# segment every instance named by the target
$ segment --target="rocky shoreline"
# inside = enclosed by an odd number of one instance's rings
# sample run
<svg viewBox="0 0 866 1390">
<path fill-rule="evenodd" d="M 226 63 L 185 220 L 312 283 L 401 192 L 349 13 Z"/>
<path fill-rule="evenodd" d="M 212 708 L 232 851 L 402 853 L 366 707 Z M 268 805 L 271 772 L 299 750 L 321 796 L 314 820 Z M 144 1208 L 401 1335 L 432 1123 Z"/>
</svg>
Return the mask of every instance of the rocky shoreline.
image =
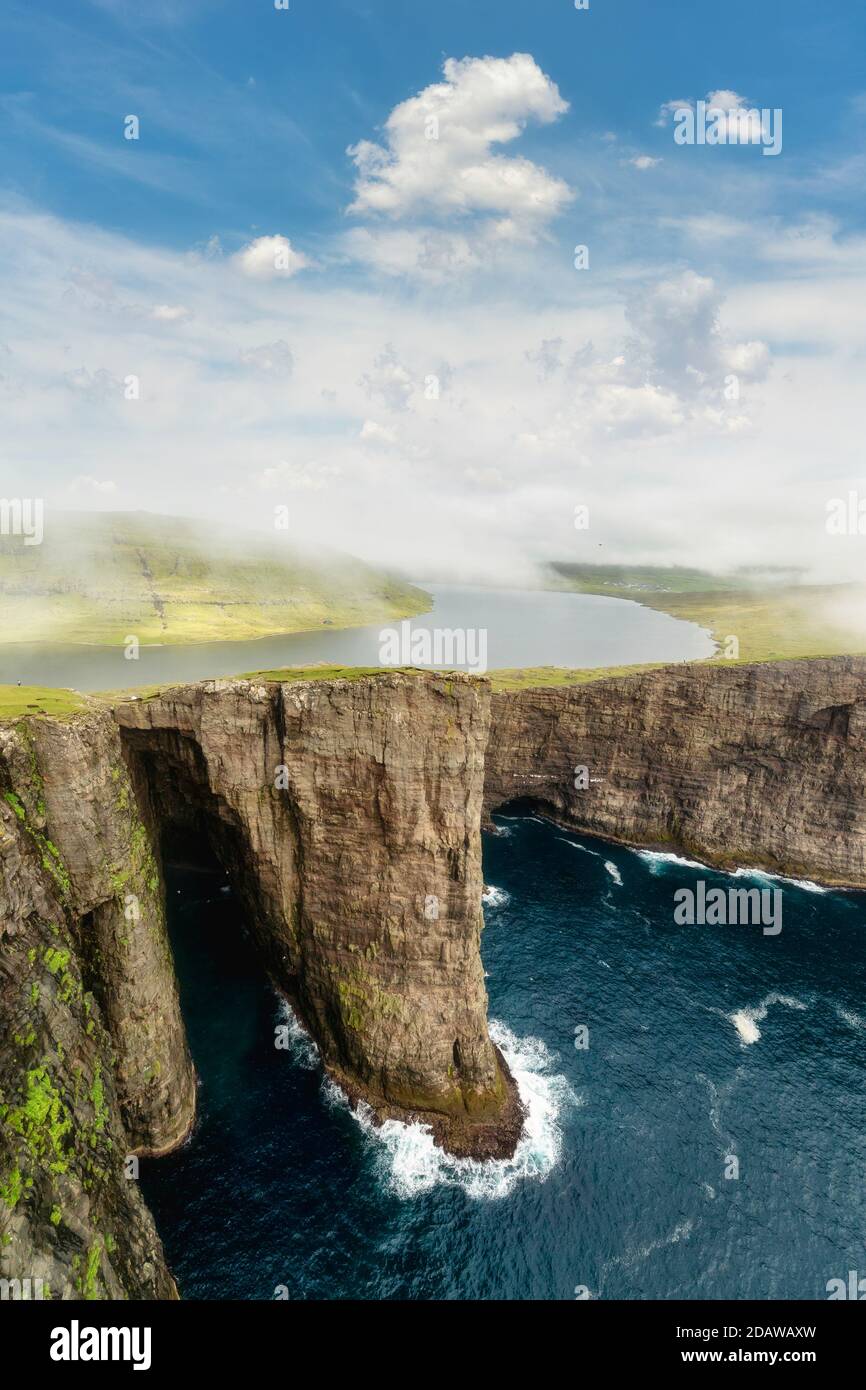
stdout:
<svg viewBox="0 0 866 1390">
<path fill-rule="evenodd" d="M 91 701 L 73 718 L 28 717 L 0 725 L 0 1014 L 8 1041 L 0 1054 L 0 1276 L 42 1278 L 55 1298 L 176 1297 L 155 1227 L 128 1168 L 135 1155 L 165 1154 L 186 1140 L 195 1121 L 196 1087 L 165 924 L 161 848 L 167 834 L 204 836 L 230 876 L 263 963 L 316 1042 L 326 1071 L 375 1120 L 421 1121 L 450 1154 L 481 1160 L 509 1158 L 519 1142 L 524 1116 L 514 1079 L 489 1034 L 481 952 L 481 829 L 496 809 L 521 799 L 564 827 L 725 867 L 743 864 L 831 884 L 866 887 L 866 658 L 835 658 L 753 666 L 671 667 L 581 685 L 492 695 L 488 682 L 463 675 L 397 672 L 338 680 L 205 682 L 108 708 Z"/>
</svg>

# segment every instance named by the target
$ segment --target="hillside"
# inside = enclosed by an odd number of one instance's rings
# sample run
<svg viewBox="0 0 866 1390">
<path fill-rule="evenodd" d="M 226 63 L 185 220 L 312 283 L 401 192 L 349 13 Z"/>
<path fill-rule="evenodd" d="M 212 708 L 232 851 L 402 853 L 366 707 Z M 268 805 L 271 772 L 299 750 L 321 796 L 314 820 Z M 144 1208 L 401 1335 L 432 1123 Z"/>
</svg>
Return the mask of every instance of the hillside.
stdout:
<svg viewBox="0 0 866 1390">
<path fill-rule="evenodd" d="M 307 556 L 286 540 L 277 540 L 147 513 L 52 513 L 47 519 L 43 544 L 25 547 L 19 537 L 0 537 L 0 642 L 119 643 L 134 634 L 142 644 L 167 644 L 246 639 L 315 629 L 325 624 L 341 627 L 390 620 L 423 612 L 429 606 L 423 591 L 345 555 Z"/>
<path fill-rule="evenodd" d="M 811 585 L 800 582 L 796 570 L 744 570 L 721 576 L 698 570 L 676 567 L 643 567 L 560 564 L 551 565 L 550 586 L 628 599 L 706 628 L 720 645 L 720 660 L 728 637 L 738 638 L 740 660 L 749 662 L 866 653 L 866 589 L 859 584 Z"/>
</svg>

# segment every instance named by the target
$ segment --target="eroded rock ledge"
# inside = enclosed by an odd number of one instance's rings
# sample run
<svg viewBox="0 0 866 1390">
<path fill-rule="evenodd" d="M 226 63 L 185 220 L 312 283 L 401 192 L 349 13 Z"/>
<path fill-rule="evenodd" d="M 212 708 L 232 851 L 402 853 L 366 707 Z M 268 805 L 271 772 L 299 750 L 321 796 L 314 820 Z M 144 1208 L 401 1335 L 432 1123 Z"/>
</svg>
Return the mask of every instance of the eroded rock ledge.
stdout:
<svg viewBox="0 0 866 1390">
<path fill-rule="evenodd" d="M 446 1148 L 477 1157 L 509 1156 L 518 1141 L 523 1117 L 513 1080 L 488 1035 L 481 954 L 481 814 L 523 797 L 560 823 L 621 841 L 671 849 L 722 866 L 748 864 L 837 884 L 866 887 L 866 658 L 839 658 L 744 667 L 675 667 L 581 686 L 493 695 L 485 680 L 405 673 L 323 682 L 228 681 L 183 687 L 109 709 L 93 703 L 69 721 L 33 716 L 0 730 L 0 1278 L 43 1279 L 54 1296 L 173 1298 L 176 1292 L 150 1215 L 124 1169 L 127 1154 L 162 1153 L 181 1142 L 195 1120 L 195 1085 L 164 922 L 159 839 L 164 832 L 203 832 L 229 872 L 266 965 L 319 1044 L 324 1064 L 355 1102 L 365 1101 L 376 1116 L 425 1120 Z M 580 765 L 592 779 L 582 791 L 574 783 Z"/>
</svg>

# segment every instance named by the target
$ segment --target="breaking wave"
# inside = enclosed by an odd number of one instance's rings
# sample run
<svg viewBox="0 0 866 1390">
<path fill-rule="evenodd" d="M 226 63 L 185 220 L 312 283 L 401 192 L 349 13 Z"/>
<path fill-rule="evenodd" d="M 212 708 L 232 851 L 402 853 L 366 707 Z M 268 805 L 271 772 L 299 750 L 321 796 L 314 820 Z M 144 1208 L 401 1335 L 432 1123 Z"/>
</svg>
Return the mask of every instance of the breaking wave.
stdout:
<svg viewBox="0 0 866 1390">
<path fill-rule="evenodd" d="M 632 851 L 647 863 L 651 873 L 657 875 L 663 872 L 666 866 L 675 865 L 682 867 L 688 867 L 739 879 L 743 878 L 767 882 L 777 882 L 790 885 L 812 893 L 821 894 L 835 891 L 807 879 L 800 879 L 772 873 L 758 868 L 740 867 L 733 870 L 726 870 L 684 857 L 671 852 L 662 852 L 639 849 Z"/>
<path fill-rule="evenodd" d="M 278 1016 L 281 1026 L 286 1029 L 287 1046 L 286 1050 L 291 1060 L 304 1070 L 314 1071 L 320 1064 L 319 1050 L 309 1033 L 305 1030 L 287 1001 L 281 1000 L 278 1007 Z"/>
<path fill-rule="evenodd" d="M 596 851 L 590 849 L 586 846 L 562 836 L 557 836 L 558 839 L 569 846 L 594 857 L 601 858 L 601 854 Z"/>
<path fill-rule="evenodd" d="M 562 836 L 557 836 L 558 839 L 569 846 L 589 855 L 603 860 L 602 854 L 579 843 Z M 616 865 L 610 860 L 604 860 L 604 868 L 618 885 L 622 887 L 623 881 L 620 872 Z"/>
<path fill-rule="evenodd" d="M 482 894 L 482 902 L 486 907 L 497 908 L 504 906 L 510 901 L 510 895 L 504 890 L 492 885 L 485 885 Z"/>
<path fill-rule="evenodd" d="M 707 869 L 710 867 L 698 861 L 694 861 L 671 852 L 662 852 L 640 849 L 632 851 L 648 864 L 650 872 L 657 875 L 662 872 L 667 865 L 677 865 L 683 867 Z"/>
<path fill-rule="evenodd" d="M 740 1010 L 728 1015 L 729 1020 L 734 1026 L 744 1047 L 750 1045 L 760 1040 L 761 1032 L 757 1024 L 766 1018 L 769 1008 L 774 1005 L 780 1005 L 797 1010 L 806 1010 L 808 1006 L 795 998 L 773 992 L 766 996 L 758 1005 Z"/>
<path fill-rule="evenodd" d="M 823 894 L 833 891 L 810 880 L 794 878 L 771 873 L 766 870 L 739 868 L 732 872 L 731 876 L 737 878 L 748 878 L 761 881 L 786 883 L 812 893 Z"/>
<path fill-rule="evenodd" d="M 565 1108 L 583 1104 L 564 1076 L 553 1071 L 557 1058 L 538 1037 L 518 1038 L 506 1025 L 491 1019 L 489 1027 L 490 1036 L 505 1056 L 526 1110 L 523 1132 L 512 1159 L 479 1161 L 451 1156 L 435 1145 L 429 1125 L 389 1120 L 377 1127 L 367 1106 L 360 1105 L 353 1115 L 375 1146 L 379 1175 L 387 1189 L 403 1199 L 412 1199 L 441 1185 L 460 1187 L 470 1198 L 491 1200 L 507 1197 L 519 1183 L 528 1180 L 544 1181 L 558 1164 L 563 1144 L 561 1121 Z M 327 1078 L 323 1086 L 328 1103 L 349 1108 L 343 1092 Z"/>
</svg>

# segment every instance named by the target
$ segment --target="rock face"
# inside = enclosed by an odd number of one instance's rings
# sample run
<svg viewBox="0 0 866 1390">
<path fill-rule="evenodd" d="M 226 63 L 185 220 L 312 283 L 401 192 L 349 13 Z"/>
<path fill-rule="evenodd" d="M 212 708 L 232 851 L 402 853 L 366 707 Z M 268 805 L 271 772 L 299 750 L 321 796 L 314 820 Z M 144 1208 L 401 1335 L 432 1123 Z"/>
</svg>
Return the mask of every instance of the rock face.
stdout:
<svg viewBox="0 0 866 1390">
<path fill-rule="evenodd" d="M 582 685 L 493 695 L 485 790 L 486 814 L 514 799 L 527 798 L 558 823 L 611 839 L 683 853 L 721 867 L 747 865 L 834 885 L 866 886 L 866 658 L 831 658 L 773 664 L 671 667 Z M 577 790 L 575 769 L 588 770 L 589 787 Z"/>
<path fill-rule="evenodd" d="M 378 1117 L 422 1118 L 449 1150 L 479 1157 L 513 1153 L 522 1117 L 513 1081 L 487 1035 L 487 1002 L 480 953 L 482 875 L 479 832 L 489 708 L 488 689 L 467 678 L 394 674 L 368 679 L 292 683 L 211 682 L 119 707 L 117 714 L 146 817 L 155 826 L 199 831 L 209 838 L 245 904 L 247 919 L 275 983 L 286 994 L 319 1045 L 325 1067 L 355 1101 L 366 1102 Z"/>
<path fill-rule="evenodd" d="M 513 1153 L 523 1117 L 513 1080 L 488 1036 L 481 952 L 481 813 L 525 797 L 558 822 L 616 840 L 676 850 L 721 866 L 747 864 L 842 885 L 866 886 L 866 659 L 839 658 L 774 665 L 669 668 L 580 686 L 493 695 L 484 680 L 396 672 L 336 681 L 210 681 L 108 709 L 95 703 L 69 721 L 36 717 L 0 727 L 0 1279 L 43 1279 L 54 1296 L 173 1298 L 175 1291 L 153 1223 L 124 1165 L 127 1154 L 159 1154 L 180 1143 L 194 1121 L 195 1085 L 164 921 L 159 842 L 193 833 L 205 837 L 231 877 L 269 973 L 312 1032 L 330 1075 L 377 1116 L 424 1120 L 453 1152 L 484 1157 Z M 579 767 L 587 768 L 588 786 L 574 786 Z"/>
<path fill-rule="evenodd" d="M 163 1149 L 177 1142 L 193 1119 L 194 1089 L 164 925 L 158 875 L 123 762 L 117 728 L 109 712 L 94 712 L 70 725 L 35 718 L 0 730 L 0 1059 L 0 1278 L 11 1280 L 11 1296 L 172 1298 L 177 1295 L 153 1223 L 127 1166 L 127 1154 Z"/>
</svg>

